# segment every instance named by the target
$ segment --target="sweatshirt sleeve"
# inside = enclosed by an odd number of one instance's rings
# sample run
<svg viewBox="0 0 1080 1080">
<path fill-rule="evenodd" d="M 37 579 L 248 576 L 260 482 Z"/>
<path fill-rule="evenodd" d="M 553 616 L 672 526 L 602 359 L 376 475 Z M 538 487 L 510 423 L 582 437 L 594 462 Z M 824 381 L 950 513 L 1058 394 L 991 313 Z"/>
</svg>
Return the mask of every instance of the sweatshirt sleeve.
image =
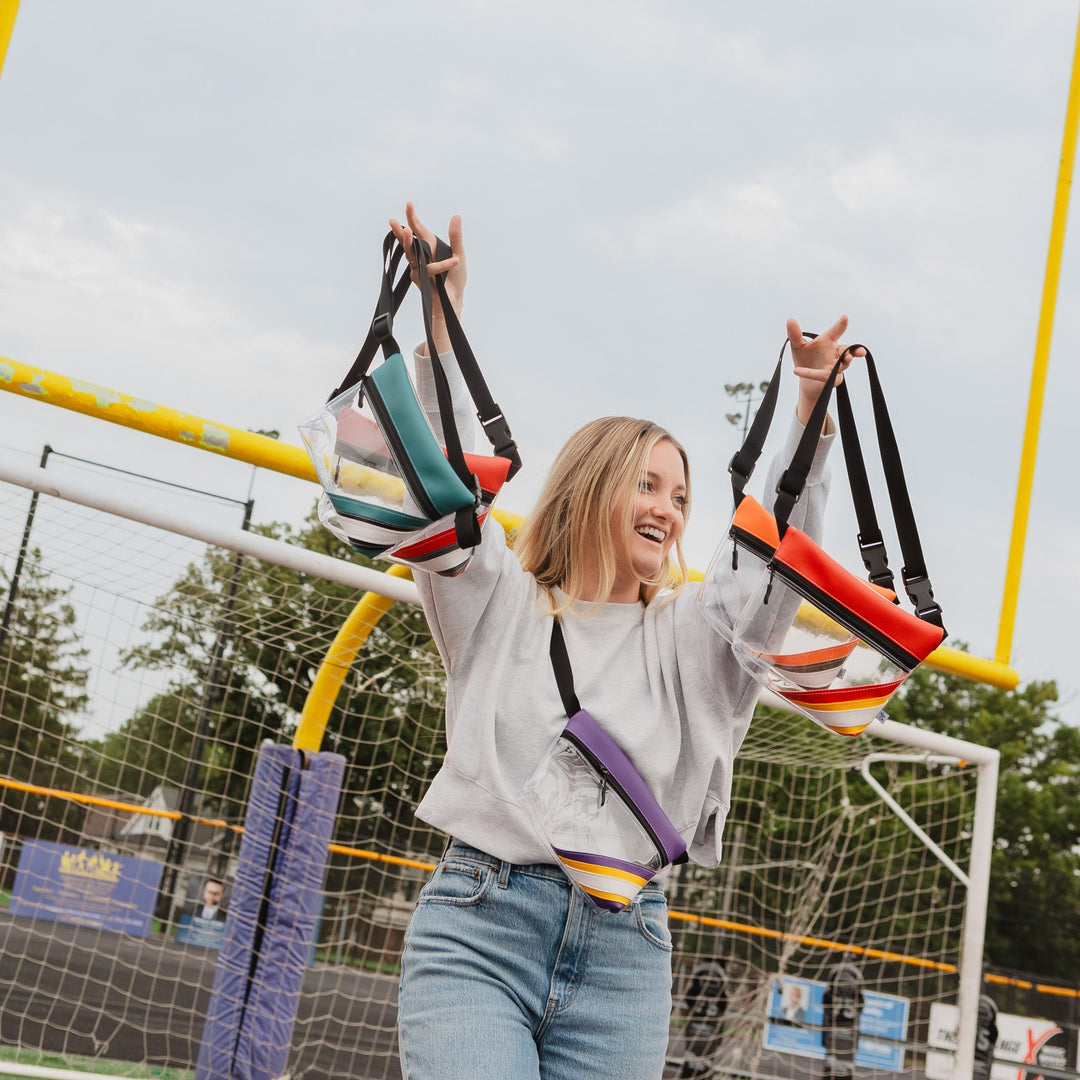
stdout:
<svg viewBox="0 0 1080 1080">
<path fill-rule="evenodd" d="M 505 530 L 490 514 L 483 527 L 482 541 L 465 570 L 454 578 L 424 572 L 421 566 L 414 566 L 414 575 L 428 623 L 447 671 L 453 674 L 463 650 L 468 649 L 485 614 L 511 604 L 527 591 L 531 580 L 522 570 L 516 557 L 506 544 Z M 451 388 L 455 418 L 464 451 L 472 452 L 475 442 L 476 426 L 471 397 L 453 351 L 438 354 Z M 413 353 L 417 395 L 437 437 L 442 441 L 443 433 L 431 361 L 418 347 Z"/>
<path fill-rule="evenodd" d="M 451 392 L 455 422 L 464 452 L 473 452 L 475 448 L 476 425 L 474 408 L 468 388 L 453 351 L 438 354 L 439 359 L 446 374 Z M 437 399 L 434 374 L 430 357 L 423 353 L 418 345 L 413 354 L 417 396 L 440 443 L 444 442 L 444 433 Z"/>
</svg>

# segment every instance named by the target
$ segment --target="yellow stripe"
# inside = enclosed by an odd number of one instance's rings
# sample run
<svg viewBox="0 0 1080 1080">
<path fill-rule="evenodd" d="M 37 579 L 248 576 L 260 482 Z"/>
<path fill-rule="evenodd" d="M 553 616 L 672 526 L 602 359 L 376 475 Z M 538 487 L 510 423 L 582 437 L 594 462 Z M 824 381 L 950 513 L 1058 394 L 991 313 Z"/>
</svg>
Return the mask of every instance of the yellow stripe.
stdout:
<svg viewBox="0 0 1080 1080">
<path fill-rule="evenodd" d="M 622 894 L 612 894 L 603 892 L 589 887 L 582 884 L 581 887 L 588 894 L 597 898 L 620 904 L 625 907 L 629 906 L 631 900 Z"/>
<path fill-rule="evenodd" d="M 586 872 L 620 879 L 640 887 L 646 884 L 650 879 L 603 865 L 589 863 L 568 859 L 560 856 L 560 860 L 567 866 Z"/>
<path fill-rule="evenodd" d="M 870 722 L 856 726 L 842 727 L 837 725 L 825 724 L 835 733 L 847 736 L 855 736 L 859 734 L 869 726 Z"/>
<path fill-rule="evenodd" d="M 782 695 L 812 712 L 848 712 L 866 708 L 875 708 L 884 705 L 889 699 L 891 695 L 887 694 L 883 696 L 870 697 L 831 703 L 827 702 L 821 703 L 811 700 L 806 700 L 804 695 L 788 694 Z"/>
</svg>

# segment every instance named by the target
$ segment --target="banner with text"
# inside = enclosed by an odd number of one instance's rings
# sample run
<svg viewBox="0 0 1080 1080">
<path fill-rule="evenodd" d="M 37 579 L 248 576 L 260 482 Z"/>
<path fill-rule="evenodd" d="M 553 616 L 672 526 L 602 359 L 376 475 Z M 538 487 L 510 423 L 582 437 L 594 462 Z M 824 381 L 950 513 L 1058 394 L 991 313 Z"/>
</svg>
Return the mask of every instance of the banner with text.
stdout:
<svg viewBox="0 0 1080 1080">
<path fill-rule="evenodd" d="M 22 843 L 9 909 L 11 914 L 63 922 L 115 931 L 143 937 L 149 935 L 162 866 L 157 862 L 38 840 L 27 840 Z"/>
</svg>

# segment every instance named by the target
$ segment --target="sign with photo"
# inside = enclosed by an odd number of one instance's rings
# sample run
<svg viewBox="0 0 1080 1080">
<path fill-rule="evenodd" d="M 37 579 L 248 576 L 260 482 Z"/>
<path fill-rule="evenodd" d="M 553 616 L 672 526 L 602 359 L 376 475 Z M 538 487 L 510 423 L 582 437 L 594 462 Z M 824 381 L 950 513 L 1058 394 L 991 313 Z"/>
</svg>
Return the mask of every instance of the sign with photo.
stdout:
<svg viewBox="0 0 1080 1080">
<path fill-rule="evenodd" d="M 826 1053 L 823 1031 L 825 1024 L 825 993 L 828 983 L 785 976 L 773 978 L 764 1036 L 764 1048 L 823 1060 Z M 896 1072 L 902 1072 L 909 1011 L 909 999 L 865 990 L 859 1018 L 855 1063 L 859 1067 Z"/>
<path fill-rule="evenodd" d="M 22 842 L 16 876 L 9 907 L 12 914 L 104 929 L 142 937 L 149 936 L 162 865 L 157 862 L 44 841 L 28 840 Z"/>
<path fill-rule="evenodd" d="M 994 1051 L 995 1058 L 1043 1066 L 1057 1070 L 1075 1068 L 1076 1062 L 1068 1062 L 1068 1042 L 1065 1033 L 1051 1021 L 1023 1017 L 999 1012 L 996 1018 L 998 1036 Z M 953 1005 L 936 1002 L 931 1005 L 928 1045 L 937 1050 L 928 1050 L 926 1057 L 926 1080 L 953 1080 L 955 1059 L 954 1054 L 958 1041 L 959 1009 Z M 990 1080 L 1040 1080 L 1038 1074 L 998 1061 L 991 1066 Z"/>
</svg>

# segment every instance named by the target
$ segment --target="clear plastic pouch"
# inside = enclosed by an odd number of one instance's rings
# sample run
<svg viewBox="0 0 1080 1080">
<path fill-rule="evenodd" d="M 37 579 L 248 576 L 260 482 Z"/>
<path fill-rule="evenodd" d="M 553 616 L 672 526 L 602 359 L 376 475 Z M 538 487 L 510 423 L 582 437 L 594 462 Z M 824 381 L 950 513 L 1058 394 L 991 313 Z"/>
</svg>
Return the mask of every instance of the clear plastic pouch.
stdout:
<svg viewBox="0 0 1080 1080">
<path fill-rule="evenodd" d="M 369 334 L 345 380 L 326 405 L 299 427 L 324 493 L 318 513 L 323 524 L 353 548 L 373 558 L 385 558 L 449 575 L 463 570 L 480 538 L 480 527 L 503 483 L 521 466 L 506 420 L 493 400 L 446 294 L 442 276 L 437 281 L 453 351 L 485 432 L 497 452 L 492 456 L 463 453 L 461 436 L 455 427 L 452 394 L 433 340 L 431 284 L 425 271 L 429 254 L 419 240 L 415 246 L 420 276 L 425 330 L 446 446 L 441 445 L 425 413 L 392 333 L 392 317 L 409 289 L 408 269 L 394 282 L 404 252 L 391 233 L 384 242 L 384 285 Z M 380 345 L 384 360 L 372 369 L 371 364 Z M 412 552 L 424 552 L 424 558 L 412 558 Z"/>
<path fill-rule="evenodd" d="M 886 592 L 848 572 L 797 529 L 789 528 L 772 559 L 759 567 L 756 582 L 730 632 L 733 650 L 741 665 L 760 682 L 810 718 L 837 734 L 856 735 L 875 719 L 885 719 L 884 707 L 908 675 L 943 640 L 944 630 L 901 609 Z"/>
<path fill-rule="evenodd" d="M 729 534 L 714 557 L 698 594 L 703 616 L 730 644 L 739 663 L 761 684 L 811 719 L 839 735 L 857 735 L 876 718 L 885 719 L 885 705 L 910 673 L 945 639 L 939 607 L 933 600 L 892 430 L 871 354 L 864 352 L 870 374 L 879 443 L 905 562 L 903 581 L 916 610 L 912 613 L 900 608 L 876 520 L 846 385 L 837 390 L 845 460 L 860 528 L 859 547 L 870 581 L 849 572 L 802 531 L 787 524 L 788 515 L 802 492 L 835 378 L 841 366 L 839 359 L 811 417 L 791 465 L 778 484 L 776 517 L 742 491 L 760 452 L 771 417 L 781 368 L 778 363 L 770 394 L 731 468 L 736 507 Z"/>
<path fill-rule="evenodd" d="M 549 848 L 569 878 L 599 910 L 611 912 L 625 909 L 661 868 L 686 858 L 685 844 L 626 756 L 586 710 L 579 710 L 569 721 L 524 788 L 519 799 L 540 838 Z"/>
</svg>

